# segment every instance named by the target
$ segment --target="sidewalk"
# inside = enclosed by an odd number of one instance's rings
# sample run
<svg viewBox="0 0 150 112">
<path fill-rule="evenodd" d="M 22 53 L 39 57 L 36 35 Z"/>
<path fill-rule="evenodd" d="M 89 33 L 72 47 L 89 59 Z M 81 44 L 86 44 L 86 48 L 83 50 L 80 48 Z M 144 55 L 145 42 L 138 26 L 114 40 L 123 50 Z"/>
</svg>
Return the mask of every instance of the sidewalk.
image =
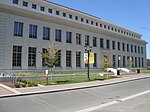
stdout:
<svg viewBox="0 0 150 112">
<path fill-rule="evenodd" d="M 40 87 L 32 87 L 22 88 L 18 88 L 12 89 L 12 87 L 10 92 L 10 88 L 6 93 L 5 91 L 8 89 L 4 90 L 6 89 L 1 89 L 1 84 L 0 87 L 0 98 L 11 96 L 13 97 L 14 96 L 19 96 L 28 95 L 37 94 L 48 93 L 64 91 L 73 90 L 88 88 L 93 87 L 103 86 L 115 84 L 120 83 L 127 82 L 135 80 L 139 80 L 145 78 L 150 78 L 150 75 L 136 74 L 129 74 L 127 75 L 123 75 L 122 78 L 118 78 L 102 81 L 95 81 L 91 82 L 77 83 L 73 84 L 59 85 L 48 86 Z M 3 92 L 1 92 L 2 90 Z"/>
</svg>

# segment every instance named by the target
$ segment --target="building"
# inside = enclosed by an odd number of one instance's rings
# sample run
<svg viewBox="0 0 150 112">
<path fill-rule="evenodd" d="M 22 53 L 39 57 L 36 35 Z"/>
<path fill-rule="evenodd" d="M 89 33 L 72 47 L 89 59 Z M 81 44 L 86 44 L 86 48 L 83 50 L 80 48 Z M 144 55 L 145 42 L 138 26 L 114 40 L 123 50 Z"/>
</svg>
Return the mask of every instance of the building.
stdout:
<svg viewBox="0 0 150 112">
<path fill-rule="evenodd" d="M 39 52 L 42 52 L 44 48 L 48 48 L 51 43 L 55 42 L 57 46 L 60 50 L 59 55 L 59 60 L 55 70 L 84 70 L 87 66 L 83 63 L 85 50 L 83 46 L 92 46 L 92 52 L 94 52 L 94 64 L 90 65 L 90 69 L 100 69 L 103 62 L 103 58 L 106 57 L 112 62 L 112 67 L 127 67 L 128 60 L 132 60 L 132 67 L 146 67 L 146 46 L 147 42 L 141 39 L 142 35 L 135 32 L 113 24 L 105 21 L 100 18 L 91 15 L 69 8 L 63 6 L 43 0 L 0 0 L 0 70 L 38 70 L 45 69 L 41 56 Z"/>
</svg>

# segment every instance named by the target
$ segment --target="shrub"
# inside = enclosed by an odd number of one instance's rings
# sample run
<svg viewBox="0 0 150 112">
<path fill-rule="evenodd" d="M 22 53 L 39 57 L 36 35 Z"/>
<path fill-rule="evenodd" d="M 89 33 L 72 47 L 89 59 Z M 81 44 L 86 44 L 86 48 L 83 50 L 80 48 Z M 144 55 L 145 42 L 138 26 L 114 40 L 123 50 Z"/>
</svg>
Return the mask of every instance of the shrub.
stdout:
<svg viewBox="0 0 150 112">
<path fill-rule="evenodd" d="M 15 84 L 16 89 L 17 88 L 20 88 L 20 84 Z"/>
</svg>

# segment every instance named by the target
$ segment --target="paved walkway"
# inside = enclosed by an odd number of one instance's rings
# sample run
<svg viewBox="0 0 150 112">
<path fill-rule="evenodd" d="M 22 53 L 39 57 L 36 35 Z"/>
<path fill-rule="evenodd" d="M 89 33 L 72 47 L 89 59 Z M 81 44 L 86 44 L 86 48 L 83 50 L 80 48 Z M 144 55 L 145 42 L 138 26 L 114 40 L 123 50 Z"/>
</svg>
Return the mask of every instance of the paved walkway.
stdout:
<svg viewBox="0 0 150 112">
<path fill-rule="evenodd" d="M 97 86 L 101 86 L 115 84 L 119 83 L 124 82 L 135 80 L 137 80 L 143 78 L 147 78 L 149 77 L 150 79 L 150 75 L 138 74 L 131 74 L 127 75 L 123 75 L 122 78 L 118 78 L 102 81 L 87 82 L 81 83 L 72 84 L 60 85 L 47 86 L 41 87 L 35 87 L 19 88 L 15 88 L 15 89 L 7 87 L 4 85 L 0 84 L 0 98 L 3 97 L 12 96 L 29 95 L 34 94 L 38 94 L 54 92 L 65 91 L 70 90 L 74 90 L 86 88 Z"/>
</svg>

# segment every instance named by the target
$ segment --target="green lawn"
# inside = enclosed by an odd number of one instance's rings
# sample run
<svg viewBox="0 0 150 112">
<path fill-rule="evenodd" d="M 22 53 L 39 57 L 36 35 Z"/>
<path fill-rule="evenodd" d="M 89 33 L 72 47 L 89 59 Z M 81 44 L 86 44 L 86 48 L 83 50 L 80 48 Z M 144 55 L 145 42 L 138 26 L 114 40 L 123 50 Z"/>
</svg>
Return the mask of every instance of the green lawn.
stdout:
<svg viewBox="0 0 150 112">
<path fill-rule="evenodd" d="M 91 76 L 90 79 L 90 81 L 85 77 L 75 78 L 67 78 L 53 79 L 52 82 L 50 78 L 49 81 L 49 85 L 60 85 L 64 84 L 79 83 L 84 82 L 98 81 L 102 81 L 115 78 L 119 78 L 115 76 L 108 76 L 110 77 L 104 76 Z M 45 80 L 35 80 L 31 81 L 42 85 L 46 85 L 46 84 Z"/>
<path fill-rule="evenodd" d="M 52 72 L 53 77 L 54 76 L 65 75 L 79 75 L 83 74 L 83 75 L 88 73 L 85 71 L 80 72 L 76 71 L 78 72 L 71 71 L 73 72 L 70 71 L 68 72 Z M 24 73 L 20 74 L 12 74 L 12 76 L 43 76 L 46 74 L 44 73 Z M 90 74 L 100 74 L 101 73 L 105 74 L 109 74 L 111 73 L 100 71 L 90 71 Z M 50 76 L 50 71 L 49 74 Z"/>
</svg>

